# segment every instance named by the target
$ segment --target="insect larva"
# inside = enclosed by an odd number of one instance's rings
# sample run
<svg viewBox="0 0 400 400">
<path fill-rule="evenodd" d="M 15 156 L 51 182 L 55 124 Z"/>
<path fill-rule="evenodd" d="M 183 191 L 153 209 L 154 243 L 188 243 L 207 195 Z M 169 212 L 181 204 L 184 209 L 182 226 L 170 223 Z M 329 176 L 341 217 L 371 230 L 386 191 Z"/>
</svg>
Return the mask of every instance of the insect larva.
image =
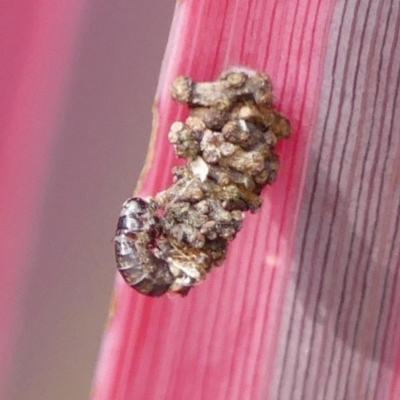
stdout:
<svg viewBox="0 0 400 400">
<path fill-rule="evenodd" d="M 177 78 L 173 84 L 172 95 L 176 100 L 189 106 L 190 114 L 186 121 L 173 123 L 168 136 L 178 156 L 187 159 L 187 165 L 173 169 L 174 179 L 173 185 L 153 198 L 144 199 L 137 197 L 130 198 L 124 204 L 119 218 L 115 239 L 115 250 L 118 269 L 128 284 L 141 293 L 155 297 L 171 291 L 185 296 L 191 288 L 201 282 L 212 269 L 224 261 L 228 246 L 241 228 L 245 210 L 255 212 L 260 208 L 262 201 L 259 195 L 264 186 L 275 181 L 279 164 L 278 156 L 275 152 L 276 142 L 290 135 L 290 122 L 272 107 L 272 86 L 268 77 L 261 73 L 244 69 L 233 69 L 223 73 L 217 81 L 197 83 L 186 77 Z"/>
</svg>

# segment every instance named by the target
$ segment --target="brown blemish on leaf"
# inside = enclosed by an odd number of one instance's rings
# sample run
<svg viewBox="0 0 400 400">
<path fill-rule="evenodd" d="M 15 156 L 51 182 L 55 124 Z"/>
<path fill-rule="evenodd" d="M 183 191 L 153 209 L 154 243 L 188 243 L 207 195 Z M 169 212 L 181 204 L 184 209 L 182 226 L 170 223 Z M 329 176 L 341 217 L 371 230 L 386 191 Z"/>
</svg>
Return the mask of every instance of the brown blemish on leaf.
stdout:
<svg viewBox="0 0 400 400">
<path fill-rule="evenodd" d="M 151 131 L 149 144 L 145 162 L 141 172 L 136 186 L 134 190 L 134 195 L 140 192 L 141 188 L 142 188 L 144 179 L 145 179 L 154 159 L 154 150 L 159 124 L 159 119 L 158 104 L 159 100 L 158 97 L 155 97 L 152 108 L 152 113 L 153 117 L 152 122 L 152 127 Z"/>
</svg>

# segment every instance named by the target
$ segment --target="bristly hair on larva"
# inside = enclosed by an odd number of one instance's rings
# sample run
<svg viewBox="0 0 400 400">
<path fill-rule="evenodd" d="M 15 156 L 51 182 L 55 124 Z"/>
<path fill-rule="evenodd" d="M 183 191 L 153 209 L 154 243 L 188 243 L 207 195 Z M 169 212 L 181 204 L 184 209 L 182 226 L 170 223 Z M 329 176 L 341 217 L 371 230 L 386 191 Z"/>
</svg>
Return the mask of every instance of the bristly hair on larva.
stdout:
<svg viewBox="0 0 400 400">
<path fill-rule="evenodd" d="M 173 123 L 168 136 L 178 157 L 187 159 L 187 165 L 172 169 L 174 178 L 172 186 L 153 197 L 146 198 L 132 197 L 124 203 L 118 222 L 115 238 L 115 249 L 117 268 L 127 283 L 140 293 L 155 297 L 168 293 L 187 294 L 192 287 L 200 283 L 213 268 L 222 264 L 226 257 L 228 246 L 242 227 L 245 211 L 256 212 L 261 207 L 262 201 L 260 194 L 265 185 L 271 184 L 276 180 L 279 167 L 279 158 L 275 151 L 276 142 L 290 136 L 290 124 L 287 118 L 274 109 L 271 80 L 265 74 L 245 68 L 236 67 L 222 73 L 218 79 L 212 82 L 195 82 L 188 77 L 177 77 L 172 86 L 172 96 L 177 102 L 188 105 L 190 113 L 185 122 L 178 121 Z"/>
</svg>

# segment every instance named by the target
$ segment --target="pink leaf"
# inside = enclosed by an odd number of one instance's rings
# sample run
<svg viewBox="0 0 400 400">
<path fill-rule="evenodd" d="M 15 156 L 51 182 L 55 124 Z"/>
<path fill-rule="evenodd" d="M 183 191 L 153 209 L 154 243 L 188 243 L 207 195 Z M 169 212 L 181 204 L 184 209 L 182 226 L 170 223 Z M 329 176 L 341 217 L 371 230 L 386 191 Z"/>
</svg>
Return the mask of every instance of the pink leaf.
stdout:
<svg viewBox="0 0 400 400">
<path fill-rule="evenodd" d="M 0 302 L 0 398 L 7 377 L 20 315 L 19 309 L 30 259 L 35 245 L 37 224 L 43 203 L 43 193 L 47 180 L 47 166 L 51 156 L 55 122 L 63 101 L 64 88 L 70 71 L 75 36 L 79 28 L 84 1 L 55 2 L 47 0 L 33 1 L 34 0 L 1 2 L 3 36 L 0 45 L 2 57 L 1 78 L 0 118 L 2 122 L 2 131 L 0 139 L 0 217 L 2 228 L 0 232 L 0 267 L 1 279 Z"/>
<path fill-rule="evenodd" d="M 396 399 L 400 397 L 399 370 L 399 292 L 398 288 L 399 232 L 399 130 L 395 122 L 399 112 L 398 95 L 400 71 L 399 4 L 388 1 L 341 1 L 183 0 L 177 4 L 155 102 L 155 120 L 152 147 L 140 190 L 143 195 L 156 194 L 171 182 L 171 169 L 177 160 L 166 136 L 171 122 L 183 119 L 185 111 L 170 98 L 171 83 L 178 75 L 187 75 L 196 80 L 211 80 L 227 67 L 239 65 L 263 71 L 271 75 L 277 107 L 292 121 L 293 135 L 280 148 L 282 166 L 276 183 L 264 191 L 264 204 L 260 213 L 248 217 L 244 228 L 232 244 L 226 262 L 184 299 L 149 299 L 140 296 L 117 278 L 114 302 L 100 355 L 94 386 L 93 399 L 324 399 Z"/>
</svg>

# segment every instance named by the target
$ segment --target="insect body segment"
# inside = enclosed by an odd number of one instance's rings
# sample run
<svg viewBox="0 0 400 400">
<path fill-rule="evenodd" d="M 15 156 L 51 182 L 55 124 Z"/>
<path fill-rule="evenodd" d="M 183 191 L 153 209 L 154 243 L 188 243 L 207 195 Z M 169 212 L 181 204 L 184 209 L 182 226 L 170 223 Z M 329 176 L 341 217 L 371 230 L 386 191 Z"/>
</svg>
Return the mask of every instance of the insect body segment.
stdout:
<svg viewBox="0 0 400 400">
<path fill-rule="evenodd" d="M 152 250 L 155 245 L 155 240 L 160 231 L 160 223 L 157 217 L 153 215 L 155 209 L 148 202 L 140 198 L 131 198 L 126 201 L 123 207 L 118 223 L 117 232 L 114 240 L 116 257 L 118 269 L 128 284 L 134 287 L 144 294 L 152 296 L 158 296 L 167 292 L 173 281 L 173 277 L 166 261 L 156 256 Z"/>
<path fill-rule="evenodd" d="M 188 104 L 191 113 L 185 122 L 174 122 L 168 136 L 178 156 L 187 160 L 187 165 L 173 169 L 174 181 L 171 187 L 151 198 L 143 199 L 138 197 L 130 198 L 125 202 L 118 222 L 115 240 L 117 267 L 128 284 L 141 293 L 150 296 L 160 296 L 168 291 L 186 295 L 191 288 L 204 280 L 207 274 L 225 260 L 229 244 L 240 230 L 245 211 L 256 212 L 261 206 L 262 200 L 260 194 L 264 186 L 275 181 L 280 162 L 274 148 L 278 141 L 290 135 L 290 122 L 272 107 L 272 88 L 269 78 L 265 75 L 254 71 L 234 69 L 223 73 L 219 79 L 213 82 L 194 83 L 190 78 L 179 78 L 173 83 L 172 94 L 177 101 Z"/>
</svg>

